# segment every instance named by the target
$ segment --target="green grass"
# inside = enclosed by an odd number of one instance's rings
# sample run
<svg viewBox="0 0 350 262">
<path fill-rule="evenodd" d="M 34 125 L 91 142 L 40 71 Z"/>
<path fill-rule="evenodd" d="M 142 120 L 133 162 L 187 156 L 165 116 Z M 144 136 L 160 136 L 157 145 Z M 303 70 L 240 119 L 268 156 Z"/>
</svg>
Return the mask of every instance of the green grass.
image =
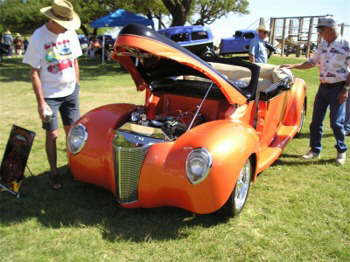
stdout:
<svg viewBox="0 0 350 262">
<path fill-rule="evenodd" d="M 302 136 L 289 144 L 281 158 L 271 167 L 260 175 L 251 190 L 248 202 L 242 214 L 238 218 L 223 220 L 214 215 L 196 216 L 178 208 L 166 208 L 127 210 L 117 207 L 111 194 L 99 188 L 73 181 L 69 175 L 64 176 L 64 189 L 56 193 L 48 189 L 46 173 L 48 166 L 44 151 L 44 133 L 41 129 L 34 97 L 29 79 L 28 68 L 15 59 L 7 60 L 0 67 L 0 153 L 4 151 L 12 123 L 22 126 L 38 133 L 28 163 L 35 176 L 28 175 L 22 187 L 23 197 L 18 200 L 4 192 L 0 193 L 0 261 L 125 261 L 129 260 L 144 261 L 208 261 L 212 260 L 229 261 L 350 261 L 350 255 L 350 161 L 343 168 L 334 165 L 335 149 L 328 116 L 325 122 L 324 148 L 321 161 L 303 161 L 298 157 L 308 149 L 308 127 L 312 110 L 312 103 L 318 84 L 317 70 L 295 71 L 296 75 L 305 79 L 308 85 L 309 112 Z M 142 94 L 137 93 L 129 76 L 121 71 L 117 64 L 109 63 L 103 66 L 85 59 L 81 64 L 81 112 L 86 112 L 97 106 L 109 103 L 122 102 L 143 103 Z M 61 127 L 58 161 L 62 173 L 66 172 L 65 145 Z M 299 59 L 272 57 L 272 63 L 297 63 Z"/>
</svg>

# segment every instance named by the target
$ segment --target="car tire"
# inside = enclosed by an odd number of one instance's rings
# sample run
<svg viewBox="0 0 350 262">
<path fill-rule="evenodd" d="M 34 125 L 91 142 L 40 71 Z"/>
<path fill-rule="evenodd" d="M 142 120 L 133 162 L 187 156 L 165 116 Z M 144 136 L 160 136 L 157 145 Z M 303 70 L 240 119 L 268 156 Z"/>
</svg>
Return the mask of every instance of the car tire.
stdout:
<svg viewBox="0 0 350 262">
<path fill-rule="evenodd" d="M 213 50 L 208 50 L 204 52 L 201 56 L 201 57 L 206 58 L 211 58 L 215 57 L 215 54 Z"/>
<path fill-rule="evenodd" d="M 220 214 L 227 217 L 234 217 L 240 214 L 244 207 L 247 201 L 249 193 L 252 178 L 253 174 L 253 167 L 252 162 L 249 158 L 245 164 L 242 168 L 239 175 L 234 189 L 232 193 L 227 201 L 224 205 L 219 211 L 219 215 Z"/>
<path fill-rule="evenodd" d="M 301 120 L 299 124 L 297 132 L 295 136 L 295 138 L 296 138 L 300 137 L 303 126 L 305 121 L 306 115 L 306 103 L 304 103 L 303 108 L 301 112 Z"/>
</svg>

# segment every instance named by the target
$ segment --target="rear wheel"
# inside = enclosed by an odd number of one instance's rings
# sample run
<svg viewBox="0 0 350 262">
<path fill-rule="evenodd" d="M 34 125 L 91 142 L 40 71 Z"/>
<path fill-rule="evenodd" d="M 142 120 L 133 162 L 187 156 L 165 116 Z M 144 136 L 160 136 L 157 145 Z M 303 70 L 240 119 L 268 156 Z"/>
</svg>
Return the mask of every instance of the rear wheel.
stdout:
<svg viewBox="0 0 350 262">
<path fill-rule="evenodd" d="M 252 164 L 250 159 L 248 159 L 245 164 L 241 170 L 234 189 L 231 195 L 225 204 L 219 211 L 222 214 L 229 217 L 233 217 L 238 215 L 243 209 L 248 197 L 251 182 L 252 178 L 253 172 Z"/>
</svg>

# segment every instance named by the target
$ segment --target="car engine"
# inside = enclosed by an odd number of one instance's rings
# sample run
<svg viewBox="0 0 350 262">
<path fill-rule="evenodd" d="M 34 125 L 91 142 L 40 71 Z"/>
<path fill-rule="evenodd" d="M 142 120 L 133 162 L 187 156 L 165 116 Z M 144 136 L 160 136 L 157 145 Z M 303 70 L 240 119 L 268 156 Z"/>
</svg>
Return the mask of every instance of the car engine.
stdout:
<svg viewBox="0 0 350 262">
<path fill-rule="evenodd" d="M 185 133 L 190 125 L 191 122 L 195 116 L 195 112 L 189 111 L 184 111 L 178 110 L 174 112 L 163 114 L 156 115 L 154 119 L 148 119 L 147 115 L 144 108 L 140 107 L 135 110 L 135 111 L 131 113 L 130 119 L 129 121 L 134 124 L 161 129 L 169 139 L 169 140 L 173 140 Z M 205 120 L 202 114 L 198 113 L 193 123 L 192 127 L 201 124 L 205 122 Z"/>
</svg>

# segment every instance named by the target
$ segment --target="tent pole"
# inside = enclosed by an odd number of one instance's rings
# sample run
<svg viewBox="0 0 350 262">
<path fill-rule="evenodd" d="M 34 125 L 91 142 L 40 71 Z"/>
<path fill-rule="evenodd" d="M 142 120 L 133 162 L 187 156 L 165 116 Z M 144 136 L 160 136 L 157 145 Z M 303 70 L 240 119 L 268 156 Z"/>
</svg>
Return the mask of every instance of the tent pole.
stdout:
<svg viewBox="0 0 350 262">
<path fill-rule="evenodd" d="M 102 64 L 106 63 L 105 62 L 105 36 L 103 33 L 102 40 Z"/>
</svg>

